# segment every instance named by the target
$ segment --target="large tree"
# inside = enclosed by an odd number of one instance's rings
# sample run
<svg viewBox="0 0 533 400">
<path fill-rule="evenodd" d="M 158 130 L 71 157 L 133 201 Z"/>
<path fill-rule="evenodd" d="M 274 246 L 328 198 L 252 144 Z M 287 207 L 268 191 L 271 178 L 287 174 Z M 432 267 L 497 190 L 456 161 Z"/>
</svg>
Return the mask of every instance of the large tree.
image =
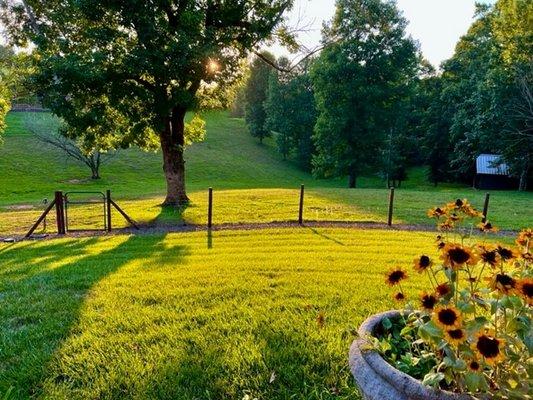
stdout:
<svg viewBox="0 0 533 400">
<path fill-rule="evenodd" d="M 524 189 L 531 171 L 533 142 L 528 95 L 531 91 L 531 81 L 533 42 L 533 33 L 529 22 L 533 17 L 533 6 L 530 1 L 520 0 L 500 0 L 494 6 L 478 5 L 476 19 L 467 33 L 458 42 L 454 55 L 443 64 L 441 100 L 449 111 L 449 136 L 451 149 L 449 169 L 460 179 L 470 180 L 474 174 L 474 162 L 479 153 L 490 153 L 501 154 L 515 176 L 520 177 L 520 188 Z M 443 110 L 438 110 L 439 114 L 443 115 Z"/>
<path fill-rule="evenodd" d="M 282 21 L 282 15 L 293 0 L 172 0 L 150 1 L 82 0 L 78 1 L 30 0 L 19 2 L 5 0 L 1 2 L 3 20 L 8 33 L 15 43 L 23 45 L 30 41 L 36 46 L 38 72 L 33 81 L 40 90 L 47 106 L 77 132 L 92 129 L 95 134 L 103 135 L 106 130 L 122 137 L 121 145 L 153 146 L 154 142 L 160 142 L 163 155 L 163 164 L 167 185 L 166 205 L 181 205 L 186 203 L 184 147 L 187 141 L 186 113 L 199 107 L 198 93 L 203 86 L 223 88 L 240 75 L 240 60 L 263 40 L 270 37 L 273 31 Z"/>
<path fill-rule="evenodd" d="M 409 83 L 415 75 L 418 62 L 416 45 L 405 33 L 406 21 L 400 14 L 394 2 L 377 0 L 338 0 L 336 14 L 330 28 L 325 29 L 324 42 L 328 44 L 313 67 L 312 74 L 319 114 L 314 136 L 318 154 L 313 159 L 315 174 L 323 176 L 349 176 L 349 187 L 355 187 L 357 177 L 369 167 L 377 164 L 381 158 L 381 147 L 384 142 L 384 136 L 394 121 L 394 106 L 404 94 Z"/>
<path fill-rule="evenodd" d="M 310 61 L 306 60 L 290 73 L 273 73 L 271 76 L 267 99 L 265 103 L 265 109 L 267 114 L 266 125 L 269 130 L 275 131 L 278 150 L 285 159 L 294 154 L 296 161 L 303 170 L 311 170 L 311 161 L 314 150 L 312 139 L 313 130 L 316 122 L 317 115 L 313 89 L 309 71 Z"/>
<path fill-rule="evenodd" d="M 259 139 L 261 144 L 264 138 L 271 136 L 271 133 L 267 126 L 266 122 L 267 116 L 265 108 L 265 103 L 267 99 L 270 77 L 273 72 L 271 65 L 266 63 L 263 59 L 270 60 L 273 64 L 275 61 L 274 55 L 264 52 L 260 54 L 262 58 L 255 56 L 250 66 L 250 75 L 245 88 L 245 118 L 250 134 Z"/>
</svg>

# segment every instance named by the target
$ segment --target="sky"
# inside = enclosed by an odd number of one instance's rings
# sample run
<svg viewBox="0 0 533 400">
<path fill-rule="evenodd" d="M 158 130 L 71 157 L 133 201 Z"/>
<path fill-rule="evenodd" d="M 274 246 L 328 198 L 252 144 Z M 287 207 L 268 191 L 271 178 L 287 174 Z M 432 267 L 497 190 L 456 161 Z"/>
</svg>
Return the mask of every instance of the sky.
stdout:
<svg viewBox="0 0 533 400">
<path fill-rule="evenodd" d="M 412 37 L 419 42 L 423 54 L 434 66 L 438 67 L 440 63 L 453 55 L 455 46 L 460 37 L 466 33 L 473 20 L 476 0 L 397 0 L 398 7 L 409 22 L 407 30 Z M 295 5 L 290 15 L 291 27 L 301 21 L 300 25 L 308 27 L 311 31 L 302 33 L 299 38 L 308 49 L 318 46 L 321 36 L 320 31 L 323 21 L 331 19 L 335 11 L 335 0 L 295 0 Z M 288 53 L 287 51 L 276 46 L 270 49 L 278 56 Z M 489 3 L 494 1 L 486 0 L 481 2 Z"/>
</svg>

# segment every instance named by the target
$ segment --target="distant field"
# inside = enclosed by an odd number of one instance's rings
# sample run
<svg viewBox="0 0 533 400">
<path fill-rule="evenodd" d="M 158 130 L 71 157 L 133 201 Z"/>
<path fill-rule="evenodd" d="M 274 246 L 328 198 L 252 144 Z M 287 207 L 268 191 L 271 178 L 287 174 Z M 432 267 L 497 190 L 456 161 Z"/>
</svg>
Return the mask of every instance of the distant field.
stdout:
<svg viewBox="0 0 533 400">
<path fill-rule="evenodd" d="M 357 327 L 368 315 L 394 307 L 389 291 L 385 289 L 383 275 L 388 268 L 399 264 L 411 271 L 412 258 L 433 248 L 433 234 L 317 228 L 214 232 L 212 236 L 202 233 L 53 240 L 0 246 L 0 395 L 11 389 L 11 399 L 41 398 L 48 399 L 243 399 L 246 394 L 258 399 L 359 399 L 347 365 L 348 349 Z M 419 274 L 412 273 L 406 287 L 409 296 L 416 296 L 424 282 Z"/>
<path fill-rule="evenodd" d="M 97 181 L 88 180 L 88 170 L 69 160 L 65 160 L 55 149 L 44 147 L 24 129 L 23 114 L 10 113 L 4 146 L 0 150 L 0 230 L 0 236 L 25 232 L 40 213 L 43 198 L 51 199 L 55 190 L 112 191 L 114 196 L 136 220 L 145 223 L 205 223 L 206 215 L 207 188 L 211 186 L 215 189 L 214 223 L 292 221 L 297 220 L 298 190 L 300 183 L 306 184 L 305 219 L 313 220 L 370 221 L 383 222 L 387 219 L 388 192 L 379 178 L 362 178 L 358 189 L 346 189 L 344 180 L 316 180 L 290 163 L 284 162 L 276 152 L 272 139 L 260 146 L 246 131 L 242 120 L 229 118 L 226 113 L 214 112 L 206 115 L 208 133 L 206 142 L 195 144 L 187 150 L 187 183 L 192 203 L 185 211 L 162 210 L 159 206 L 165 189 L 160 154 L 145 153 L 135 149 L 123 151 L 102 168 L 102 179 Z M 416 168 L 409 171 L 409 179 L 396 192 L 395 223 L 428 224 L 425 214 L 428 208 L 454 199 L 468 197 L 478 208 L 482 208 L 485 193 L 461 185 L 443 185 L 435 188 L 426 181 L 424 168 Z M 533 225 L 533 193 L 493 191 L 488 217 L 497 225 L 506 229 L 517 229 Z M 101 223 L 100 210 L 84 209 L 71 212 L 74 225 L 89 227 Z M 117 227 L 122 224 L 117 216 Z"/>
</svg>

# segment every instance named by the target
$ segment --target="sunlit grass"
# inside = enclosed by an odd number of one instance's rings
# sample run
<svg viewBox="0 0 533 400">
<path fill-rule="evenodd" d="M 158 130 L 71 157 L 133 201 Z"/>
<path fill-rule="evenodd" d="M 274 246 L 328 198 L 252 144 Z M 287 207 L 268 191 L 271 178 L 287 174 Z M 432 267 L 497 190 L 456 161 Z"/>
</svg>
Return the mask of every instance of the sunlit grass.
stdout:
<svg viewBox="0 0 533 400">
<path fill-rule="evenodd" d="M 0 235 L 21 234 L 27 231 L 43 209 L 42 198 L 52 200 L 54 190 L 112 191 L 114 198 L 137 220 L 143 223 L 179 224 L 182 218 L 187 223 L 204 224 L 206 220 L 207 187 L 215 188 L 214 223 L 293 221 L 297 219 L 299 187 L 302 182 L 306 185 L 305 216 L 307 220 L 360 221 L 386 222 L 388 207 L 388 193 L 382 181 L 375 177 L 361 178 L 358 190 L 346 189 L 344 180 L 316 180 L 293 165 L 280 159 L 271 140 L 260 146 L 247 132 L 242 120 L 229 118 L 226 113 L 211 113 L 206 115 L 208 134 L 205 142 L 196 144 L 187 150 L 187 183 L 192 204 L 182 214 L 181 210 L 162 210 L 159 206 L 163 200 L 164 186 L 160 154 L 143 152 L 134 149 L 123 151 L 102 169 L 102 180 L 96 181 L 87 178 L 88 172 L 53 149 L 46 148 L 24 130 L 23 114 L 9 114 L 5 145 L 0 150 Z M 428 184 L 423 167 L 409 170 L 409 179 L 396 192 L 395 223 L 428 224 L 425 215 L 427 208 L 458 198 L 468 198 L 477 208 L 482 209 L 485 193 L 461 185 L 444 185 L 436 188 Z M 496 192 L 492 193 L 489 216 L 494 223 L 505 229 L 517 229 L 533 225 L 532 193 Z M 102 225 L 101 209 L 82 207 L 71 213 L 73 228 L 96 228 Z M 121 218 L 117 216 L 115 223 L 117 227 L 124 226 Z M 54 226 L 52 214 L 49 225 Z"/>
<path fill-rule="evenodd" d="M 409 266 L 415 255 L 432 247 L 433 240 L 430 234 L 336 229 L 283 229 L 259 231 L 171 234 L 164 236 L 122 236 L 21 243 L 0 249 L 0 393 L 12 388 L 13 398 L 84 399 L 88 398 L 189 399 L 240 399 L 247 393 L 259 399 L 358 399 L 347 365 L 347 352 L 357 327 L 369 314 L 395 307 L 383 285 L 383 273 L 390 267 L 398 264 Z M 407 288 L 409 295 L 422 288 L 422 278 L 415 273 Z M 325 315 L 324 327 L 316 322 L 319 314 Z"/>
</svg>

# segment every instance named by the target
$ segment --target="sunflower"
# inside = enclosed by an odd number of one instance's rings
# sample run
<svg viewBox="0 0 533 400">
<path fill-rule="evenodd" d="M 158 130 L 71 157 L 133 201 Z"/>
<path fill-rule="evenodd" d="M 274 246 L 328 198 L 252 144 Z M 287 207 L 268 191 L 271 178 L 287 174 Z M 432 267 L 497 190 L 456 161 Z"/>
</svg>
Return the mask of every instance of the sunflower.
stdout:
<svg viewBox="0 0 533 400">
<path fill-rule="evenodd" d="M 439 284 L 436 288 L 436 291 L 439 297 L 445 297 L 451 293 L 452 289 L 447 283 L 441 283 L 443 284 Z"/>
<path fill-rule="evenodd" d="M 393 295 L 394 300 L 400 302 L 405 300 L 405 296 L 403 292 L 400 291 Z"/>
<path fill-rule="evenodd" d="M 480 332 L 476 335 L 476 340 L 473 345 L 473 349 L 489 364 L 493 365 L 505 358 L 503 351 L 505 344 L 505 340 L 501 339 L 495 337 L 494 332 L 490 331 Z"/>
<path fill-rule="evenodd" d="M 528 251 L 529 252 L 525 252 L 520 255 L 520 258 L 524 260 L 525 261 L 529 262 L 533 262 L 533 255 L 532 253 Z"/>
<path fill-rule="evenodd" d="M 485 221 L 487 222 L 481 222 L 481 223 L 477 225 L 478 229 L 482 232 L 490 232 L 494 233 L 498 231 L 499 229 L 491 224 L 489 221 Z"/>
<path fill-rule="evenodd" d="M 441 327 L 445 330 L 458 329 L 461 325 L 462 321 L 462 317 L 459 310 L 452 306 L 442 306 L 435 309 L 434 314 L 434 320 L 437 325 Z"/>
<path fill-rule="evenodd" d="M 516 284 L 516 293 L 524 299 L 528 305 L 532 306 L 533 304 L 533 278 L 529 277 L 527 278 L 523 278 L 517 281 Z"/>
<path fill-rule="evenodd" d="M 407 273 L 404 271 L 399 267 L 398 267 L 391 270 L 386 274 L 386 278 L 385 280 L 387 284 L 387 285 L 392 286 L 399 284 L 401 281 L 407 278 Z"/>
<path fill-rule="evenodd" d="M 515 249 L 502 247 L 501 245 L 498 245 L 497 249 L 496 249 L 502 260 L 506 261 L 511 260 L 518 257 L 517 251 L 513 250 Z"/>
<path fill-rule="evenodd" d="M 519 234 L 517 240 L 516 238 L 516 243 L 521 246 L 528 247 L 528 245 L 532 242 L 533 236 L 533 229 L 530 228 L 522 230 Z"/>
<path fill-rule="evenodd" d="M 414 268 L 417 272 L 422 273 L 432 266 L 433 263 L 431 259 L 427 256 L 423 255 L 414 259 Z"/>
<path fill-rule="evenodd" d="M 504 294 L 511 294 L 514 290 L 516 286 L 516 280 L 510 276 L 504 273 L 499 273 L 488 279 L 492 290 L 496 290 Z"/>
<path fill-rule="evenodd" d="M 496 248 L 492 248 L 487 246 L 479 246 L 479 254 L 480 258 L 483 263 L 491 266 L 492 267 L 496 267 L 499 263 L 501 258 Z"/>
<path fill-rule="evenodd" d="M 426 310 L 433 310 L 438 301 L 437 297 L 433 294 L 429 294 L 425 292 L 421 294 L 420 298 L 421 306 Z"/>
<path fill-rule="evenodd" d="M 478 360 L 474 358 L 470 360 L 469 360 L 467 364 L 469 370 L 473 372 L 479 372 L 482 368 L 482 367 Z"/>
<path fill-rule="evenodd" d="M 466 199 L 465 200 L 457 199 L 456 201 L 448 203 L 446 206 L 447 209 L 452 210 L 460 210 L 465 204 L 469 204 L 468 203 Z"/>
<path fill-rule="evenodd" d="M 451 219 L 447 219 L 447 220 L 439 224 L 438 227 L 441 231 L 449 231 L 453 229 L 454 228 L 454 224 L 452 220 Z"/>
<path fill-rule="evenodd" d="M 478 262 L 478 258 L 475 254 L 471 248 L 457 244 L 448 243 L 443 247 L 442 252 L 441 258 L 443 261 L 444 265 L 453 269 L 458 269 L 465 265 L 474 265 Z"/>
<path fill-rule="evenodd" d="M 436 207 L 429 210 L 428 210 L 427 214 L 429 218 L 437 218 L 437 219 L 446 214 L 446 211 L 440 208 L 440 207 Z"/>
<path fill-rule="evenodd" d="M 466 332 L 464 329 L 460 328 L 456 328 L 454 329 L 450 329 L 445 331 L 445 335 L 447 339 L 448 342 L 452 344 L 457 346 L 458 345 L 466 340 Z"/>
</svg>

